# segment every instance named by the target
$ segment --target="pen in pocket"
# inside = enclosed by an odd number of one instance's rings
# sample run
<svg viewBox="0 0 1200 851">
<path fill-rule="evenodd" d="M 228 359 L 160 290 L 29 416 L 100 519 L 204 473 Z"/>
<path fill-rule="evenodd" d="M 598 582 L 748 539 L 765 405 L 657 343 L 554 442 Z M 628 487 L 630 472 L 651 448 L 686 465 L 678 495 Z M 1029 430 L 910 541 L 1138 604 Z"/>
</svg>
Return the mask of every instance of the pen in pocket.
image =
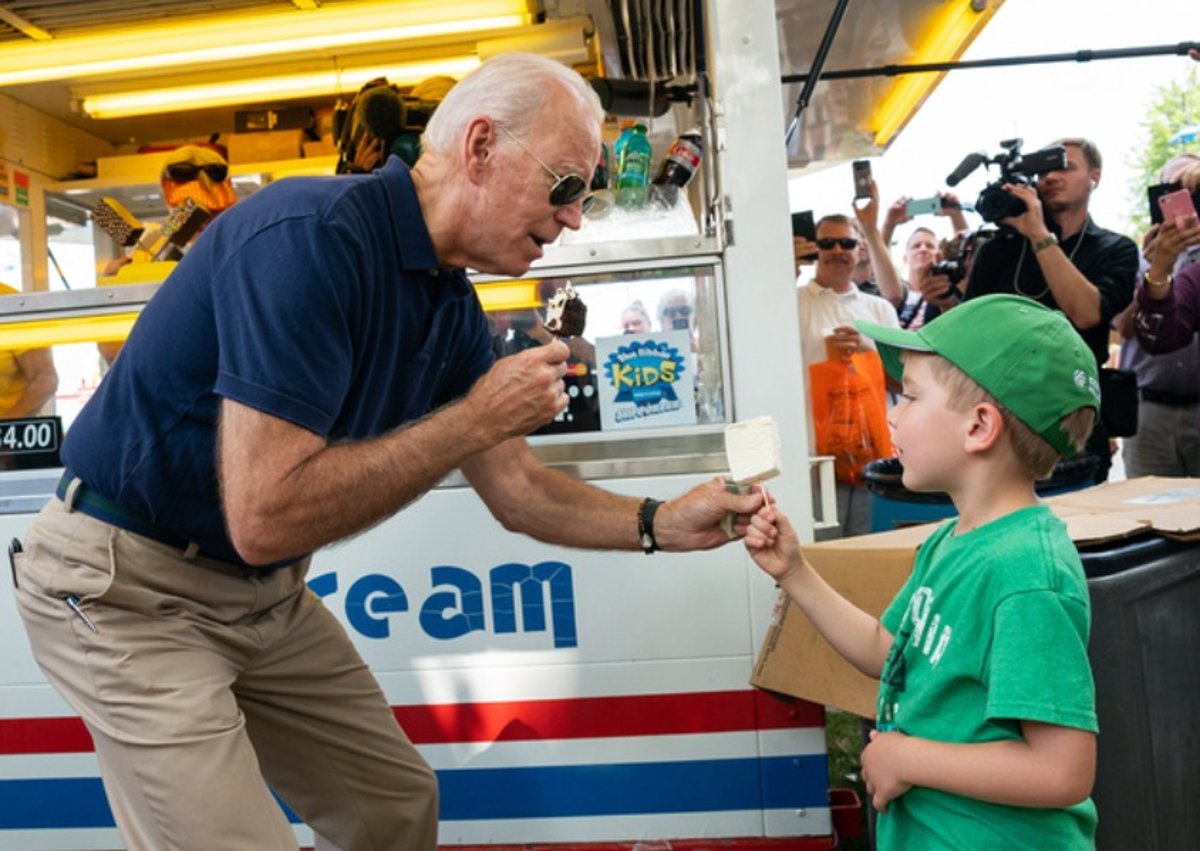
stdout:
<svg viewBox="0 0 1200 851">
<path fill-rule="evenodd" d="M 23 547 L 19 538 L 13 537 L 8 546 L 8 555 L 13 585 L 14 589 L 19 587 L 15 564 L 15 554 L 23 551 Z"/>
<path fill-rule="evenodd" d="M 72 610 L 84 623 L 92 632 L 98 634 L 98 629 L 95 624 L 83 610 L 80 604 L 78 596 L 73 595 L 69 595 L 64 598 L 66 603 Z"/>
</svg>

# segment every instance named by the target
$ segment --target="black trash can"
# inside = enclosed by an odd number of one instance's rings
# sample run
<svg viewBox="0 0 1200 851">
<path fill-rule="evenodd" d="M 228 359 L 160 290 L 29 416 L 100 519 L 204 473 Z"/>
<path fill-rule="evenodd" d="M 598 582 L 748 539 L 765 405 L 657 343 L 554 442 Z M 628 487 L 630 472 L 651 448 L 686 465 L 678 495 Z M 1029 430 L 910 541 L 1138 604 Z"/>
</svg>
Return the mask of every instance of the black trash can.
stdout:
<svg viewBox="0 0 1200 851">
<path fill-rule="evenodd" d="M 871 532 L 880 532 L 917 524 L 933 522 L 953 516 L 956 511 L 948 495 L 941 492 L 922 493 L 908 490 L 902 483 L 903 466 L 898 458 L 887 458 L 868 463 L 863 472 L 870 496 Z M 1037 485 L 1037 493 L 1043 497 L 1081 489 L 1092 484 L 1099 460 L 1095 455 L 1083 454 L 1059 462 L 1051 476 Z"/>
<path fill-rule="evenodd" d="M 1089 654 L 1095 680 L 1099 725 L 1097 777 L 1093 795 L 1098 811 L 1097 851 L 1176 851 L 1200 847 L 1200 541 L 1185 543 L 1154 536 L 1081 553 L 1093 610 Z"/>
</svg>

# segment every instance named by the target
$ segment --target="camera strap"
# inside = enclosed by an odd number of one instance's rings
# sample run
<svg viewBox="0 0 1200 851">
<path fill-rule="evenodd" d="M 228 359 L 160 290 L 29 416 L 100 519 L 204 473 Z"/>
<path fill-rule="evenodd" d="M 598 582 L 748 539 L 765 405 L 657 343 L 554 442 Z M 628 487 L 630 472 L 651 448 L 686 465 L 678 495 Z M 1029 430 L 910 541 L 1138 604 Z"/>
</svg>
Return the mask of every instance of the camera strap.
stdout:
<svg viewBox="0 0 1200 851">
<path fill-rule="evenodd" d="M 919 313 L 924 309 L 925 303 L 925 299 L 922 297 L 914 301 L 909 301 L 907 298 L 898 316 L 898 321 L 901 328 L 908 329 Z"/>
<path fill-rule="evenodd" d="M 1018 294 L 1036 300 L 1043 298 L 1050 291 L 1048 280 L 1041 292 L 1036 294 L 1025 292 L 1020 285 L 1020 277 L 1024 260 L 1028 249 L 1029 239 L 1022 236 L 1021 251 L 1013 278 L 1013 289 Z M 1076 240 L 1076 242 L 1068 256 L 1068 261 L 1074 266 L 1074 259 L 1086 236 L 1087 229 L 1091 222 L 1090 217 L 1088 217 Z M 1044 272 L 1042 276 L 1045 282 Z"/>
</svg>

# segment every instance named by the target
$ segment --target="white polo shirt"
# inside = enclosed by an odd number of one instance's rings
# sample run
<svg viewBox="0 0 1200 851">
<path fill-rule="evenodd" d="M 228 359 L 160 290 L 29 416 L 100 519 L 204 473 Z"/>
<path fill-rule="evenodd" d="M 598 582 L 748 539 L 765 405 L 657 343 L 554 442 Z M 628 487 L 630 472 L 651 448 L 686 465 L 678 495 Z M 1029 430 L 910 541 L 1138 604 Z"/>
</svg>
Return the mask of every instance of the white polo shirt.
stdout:
<svg viewBox="0 0 1200 851">
<path fill-rule="evenodd" d="M 826 359 L 824 338 L 833 328 L 844 325 L 853 326 L 855 320 L 860 319 L 886 326 L 899 327 L 897 313 L 891 303 L 882 297 L 864 293 L 852 284 L 848 292 L 840 293 L 821 286 L 815 280 L 797 287 L 802 354 L 805 367 Z M 874 349 L 874 342 L 864 336 L 863 341 L 868 346 Z"/>
</svg>

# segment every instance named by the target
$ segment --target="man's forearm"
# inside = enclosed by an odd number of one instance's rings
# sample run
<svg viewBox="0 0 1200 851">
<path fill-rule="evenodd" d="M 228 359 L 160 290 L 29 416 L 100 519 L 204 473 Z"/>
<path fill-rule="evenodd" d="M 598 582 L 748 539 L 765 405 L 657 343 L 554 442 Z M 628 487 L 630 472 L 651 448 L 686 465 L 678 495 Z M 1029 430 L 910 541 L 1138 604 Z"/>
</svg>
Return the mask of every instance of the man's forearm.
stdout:
<svg viewBox="0 0 1200 851">
<path fill-rule="evenodd" d="M 638 548 L 638 509 L 643 498 L 618 495 L 586 483 L 565 473 L 546 467 L 532 457 L 522 442 L 489 449 L 488 455 L 505 456 L 485 470 L 476 459 L 468 459 L 463 466 L 464 472 L 496 518 L 507 530 L 523 533 L 545 542 L 587 549 L 633 550 Z"/>
<path fill-rule="evenodd" d="M 895 306 L 899 306 L 904 300 L 904 292 L 884 240 L 877 230 L 866 231 L 866 240 L 868 251 L 875 274 L 875 279 L 881 295 Z"/>
<path fill-rule="evenodd" d="M 323 438 L 257 411 L 226 401 L 223 406 L 219 440 L 222 498 L 231 538 L 244 559 L 251 564 L 269 563 L 308 552 L 357 533 L 386 518 L 433 487 L 471 453 L 480 449 L 487 438 L 474 429 L 475 421 L 463 408 L 464 402 L 455 403 L 422 420 L 372 440 L 327 444 Z"/>
<path fill-rule="evenodd" d="M 1034 249 L 1036 259 L 1057 305 L 1078 330 L 1087 330 L 1101 323 L 1101 302 L 1099 289 L 1080 272 L 1056 243 L 1040 250 Z"/>
</svg>

